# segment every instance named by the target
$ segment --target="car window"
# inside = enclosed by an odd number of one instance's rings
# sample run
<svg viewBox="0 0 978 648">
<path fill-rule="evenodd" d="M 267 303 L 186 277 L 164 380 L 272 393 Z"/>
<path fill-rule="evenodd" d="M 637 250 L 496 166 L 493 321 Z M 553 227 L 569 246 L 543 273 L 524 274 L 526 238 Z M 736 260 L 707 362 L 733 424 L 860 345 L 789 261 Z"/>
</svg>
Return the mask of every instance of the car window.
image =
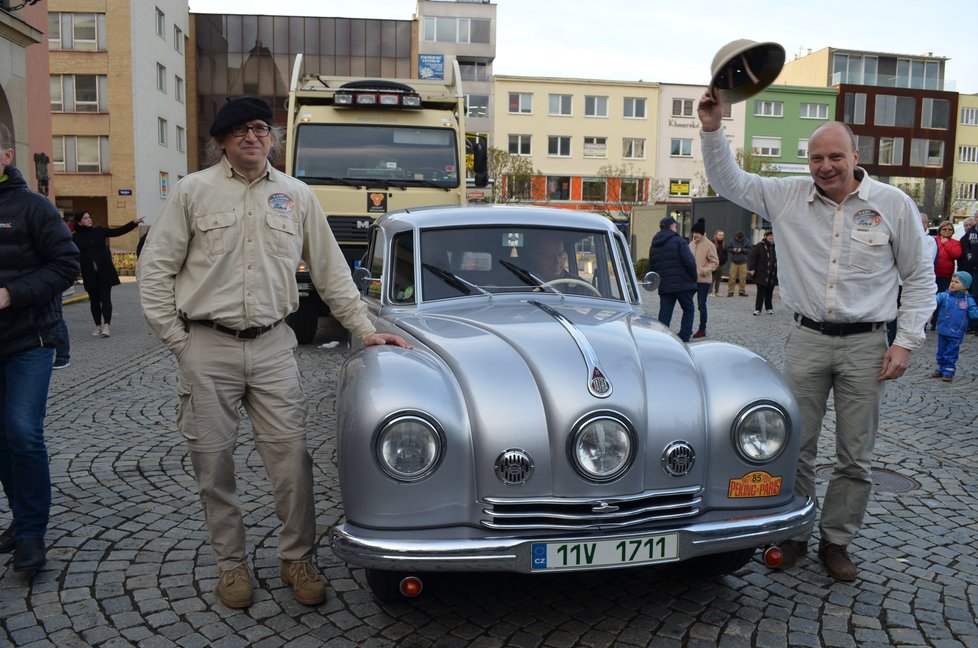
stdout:
<svg viewBox="0 0 978 648">
<path fill-rule="evenodd" d="M 381 234 L 381 230 L 374 228 L 371 234 L 371 241 L 369 247 L 367 258 L 367 267 L 370 271 L 371 280 L 368 285 L 366 295 L 379 300 L 381 295 L 381 279 L 383 276 L 385 248 Z"/>
<path fill-rule="evenodd" d="M 413 232 L 404 232 L 394 237 L 392 244 L 392 277 L 390 298 L 392 302 L 403 304 L 416 302 Z"/>
</svg>

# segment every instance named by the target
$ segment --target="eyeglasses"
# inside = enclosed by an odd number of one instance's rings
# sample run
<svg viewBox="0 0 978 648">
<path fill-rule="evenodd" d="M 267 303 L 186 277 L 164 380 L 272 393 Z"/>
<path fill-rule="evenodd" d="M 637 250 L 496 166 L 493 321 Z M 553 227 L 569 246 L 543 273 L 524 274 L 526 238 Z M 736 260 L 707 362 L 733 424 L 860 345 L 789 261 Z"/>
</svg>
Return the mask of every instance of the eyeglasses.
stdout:
<svg viewBox="0 0 978 648">
<path fill-rule="evenodd" d="M 247 135 L 249 130 L 253 132 L 255 136 L 260 138 L 268 136 L 271 129 L 268 125 L 262 124 L 250 125 L 240 125 L 232 127 L 229 131 L 230 134 L 235 137 L 244 137 Z"/>
</svg>

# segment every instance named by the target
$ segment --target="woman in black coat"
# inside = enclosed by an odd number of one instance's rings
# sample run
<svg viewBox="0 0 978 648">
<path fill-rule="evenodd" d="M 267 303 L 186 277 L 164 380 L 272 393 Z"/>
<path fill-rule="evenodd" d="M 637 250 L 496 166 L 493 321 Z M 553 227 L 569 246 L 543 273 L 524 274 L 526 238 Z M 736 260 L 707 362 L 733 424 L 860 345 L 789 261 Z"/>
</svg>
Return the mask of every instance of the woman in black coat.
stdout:
<svg viewBox="0 0 978 648">
<path fill-rule="evenodd" d="M 117 272 L 113 264 L 110 250 L 106 242 L 106 238 L 119 236 L 132 231 L 144 219 L 138 218 L 125 225 L 116 228 L 94 227 L 90 213 L 84 210 L 77 218 L 73 238 L 81 254 L 81 271 L 84 287 L 89 296 L 90 308 L 96 328 L 92 335 L 106 337 L 110 336 L 110 326 L 112 313 L 111 292 L 112 287 L 121 284 Z"/>
</svg>

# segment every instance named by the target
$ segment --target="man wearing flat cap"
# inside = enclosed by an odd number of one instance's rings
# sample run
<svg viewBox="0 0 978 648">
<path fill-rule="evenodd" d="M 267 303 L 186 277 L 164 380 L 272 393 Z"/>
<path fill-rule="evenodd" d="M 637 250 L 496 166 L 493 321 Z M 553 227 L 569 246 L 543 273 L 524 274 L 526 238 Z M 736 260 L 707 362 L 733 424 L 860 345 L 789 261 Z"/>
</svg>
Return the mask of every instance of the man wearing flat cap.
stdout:
<svg viewBox="0 0 978 648">
<path fill-rule="evenodd" d="M 242 405 L 252 424 L 255 444 L 272 482 L 276 513 L 282 524 L 278 540 L 281 576 L 301 604 L 318 605 L 326 599 L 325 583 L 315 566 L 316 532 L 311 459 L 305 440 L 306 405 L 293 352 L 298 344 L 290 327 L 281 324 L 299 306 L 295 270 L 300 258 L 308 262 L 313 282 L 335 317 L 365 345 L 409 346 L 400 336 L 376 332 L 315 196 L 305 184 L 274 169 L 268 157 L 281 137 L 271 125 L 272 109 L 265 99 L 239 96 L 221 107 L 209 132 L 221 155 L 219 163 L 181 179 L 157 216 L 144 245 L 137 269 L 142 308 L 151 327 L 178 359 L 178 426 L 188 445 L 212 545 L 221 572 L 216 589 L 223 604 L 237 609 L 251 605 L 254 590 L 246 553 L 244 520 L 235 487 L 234 450 Z"/>
</svg>

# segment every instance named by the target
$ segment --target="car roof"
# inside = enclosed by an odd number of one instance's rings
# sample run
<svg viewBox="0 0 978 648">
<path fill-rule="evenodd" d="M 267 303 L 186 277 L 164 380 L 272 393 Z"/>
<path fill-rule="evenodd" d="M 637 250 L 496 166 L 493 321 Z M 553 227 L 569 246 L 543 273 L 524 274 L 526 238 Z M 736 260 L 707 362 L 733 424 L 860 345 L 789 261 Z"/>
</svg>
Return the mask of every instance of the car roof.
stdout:
<svg viewBox="0 0 978 648">
<path fill-rule="evenodd" d="M 610 219 L 594 213 L 544 207 L 500 205 L 460 206 L 450 206 L 414 208 L 386 214 L 377 220 L 377 225 L 389 229 L 402 230 L 413 227 L 426 228 L 445 226 L 481 226 L 504 225 L 552 227 L 562 229 L 587 229 L 605 231 L 613 231 L 618 230 Z"/>
</svg>

